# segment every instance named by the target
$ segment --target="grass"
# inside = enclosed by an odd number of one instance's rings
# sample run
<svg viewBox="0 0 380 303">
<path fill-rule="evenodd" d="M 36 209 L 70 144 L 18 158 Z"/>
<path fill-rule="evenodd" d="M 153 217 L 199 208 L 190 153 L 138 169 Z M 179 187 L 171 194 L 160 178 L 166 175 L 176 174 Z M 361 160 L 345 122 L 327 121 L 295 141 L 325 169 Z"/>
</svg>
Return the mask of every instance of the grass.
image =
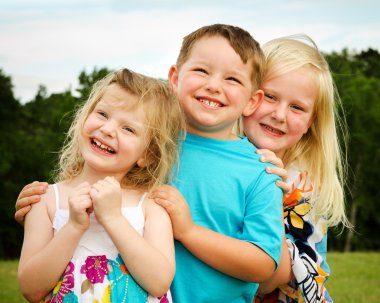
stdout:
<svg viewBox="0 0 380 303">
<path fill-rule="evenodd" d="M 336 253 L 330 252 L 327 256 L 330 267 L 332 272 L 326 286 L 335 303 L 372 303 L 379 302 L 380 294 L 380 252 L 352 253 Z"/>
<path fill-rule="evenodd" d="M 17 271 L 18 261 L 0 261 L 0 303 L 20 303 L 27 302 L 23 297 L 20 292 L 19 287 L 17 281 Z"/>
<path fill-rule="evenodd" d="M 327 288 L 335 303 L 372 303 L 379 302 L 380 294 L 380 252 L 358 253 L 340 253 L 330 252 L 328 255 L 328 262 L 331 268 L 332 273 L 327 283 Z M 0 261 L 0 303 L 23 303 L 27 302 L 20 293 L 17 281 L 17 261 Z"/>
</svg>

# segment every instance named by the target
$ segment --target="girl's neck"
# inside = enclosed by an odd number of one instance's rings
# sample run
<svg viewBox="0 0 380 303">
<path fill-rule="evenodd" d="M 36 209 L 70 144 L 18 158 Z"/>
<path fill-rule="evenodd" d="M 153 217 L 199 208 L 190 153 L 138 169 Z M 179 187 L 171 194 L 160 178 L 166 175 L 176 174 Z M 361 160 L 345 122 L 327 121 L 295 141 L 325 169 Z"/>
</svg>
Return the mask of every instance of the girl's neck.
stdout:
<svg viewBox="0 0 380 303">
<path fill-rule="evenodd" d="M 84 182 L 88 182 L 91 184 L 93 184 L 100 180 L 101 180 L 109 176 L 111 177 L 115 177 L 117 181 L 121 182 L 123 175 L 117 174 L 113 174 L 109 172 L 101 172 L 95 171 L 88 167 L 84 166 L 83 170 L 82 171 L 79 175 L 74 178 L 73 178 L 71 182 L 76 185 Z"/>
</svg>

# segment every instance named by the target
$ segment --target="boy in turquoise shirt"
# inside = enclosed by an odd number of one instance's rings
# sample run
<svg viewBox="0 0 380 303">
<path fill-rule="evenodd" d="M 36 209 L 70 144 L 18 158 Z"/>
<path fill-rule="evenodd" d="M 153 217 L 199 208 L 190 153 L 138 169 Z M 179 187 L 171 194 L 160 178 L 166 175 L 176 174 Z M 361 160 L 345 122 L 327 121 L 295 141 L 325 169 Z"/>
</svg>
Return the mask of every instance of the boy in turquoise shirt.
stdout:
<svg viewBox="0 0 380 303">
<path fill-rule="evenodd" d="M 239 137 L 233 134 L 232 129 L 240 116 L 250 115 L 263 99 L 263 92 L 258 89 L 261 81 L 264 62 L 263 55 L 258 44 L 249 33 L 237 27 L 226 25 L 216 24 L 201 28 L 185 37 L 176 65 L 172 66 L 169 72 L 169 81 L 178 97 L 185 114 L 187 123 L 187 136 L 182 146 L 179 170 L 174 183 L 175 188 L 167 185 L 152 194 L 156 202 L 166 209 L 172 220 L 176 249 L 176 274 L 172 287 L 173 301 L 181 303 L 192 302 L 251 302 L 258 287 L 258 283 L 267 280 L 273 273 L 280 259 L 282 238 L 284 234 L 282 222 L 282 191 L 276 185 L 277 176 L 267 174 L 264 169 L 268 164 L 260 162 L 256 149 L 245 137 Z"/>
</svg>

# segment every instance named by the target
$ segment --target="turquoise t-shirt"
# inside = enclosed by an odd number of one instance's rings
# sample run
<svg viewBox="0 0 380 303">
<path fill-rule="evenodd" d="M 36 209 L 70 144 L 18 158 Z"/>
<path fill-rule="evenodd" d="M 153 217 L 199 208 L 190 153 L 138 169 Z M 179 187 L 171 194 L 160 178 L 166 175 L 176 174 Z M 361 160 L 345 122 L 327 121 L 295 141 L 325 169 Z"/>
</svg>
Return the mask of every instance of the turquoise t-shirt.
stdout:
<svg viewBox="0 0 380 303">
<path fill-rule="evenodd" d="M 281 253 L 281 245 L 284 234 L 284 229 L 282 221 L 282 190 L 276 186 L 275 181 L 280 177 L 265 173 L 265 168 L 269 164 L 260 162 L 259 157 L 255 152 L 256 148 L 244 137 L 239 140 L 222 140 L 210 139 L 188 134 L 181 148 L 180 167 L 173 185 L 177 187 L 188 203 L 195 223 L 222 234 L 249 242 L 259 247 L 269 255 L 278 264 Z M 176 273 L 172 286 L 173 302 L 183 303 L 222 302 L 251 302 L 258 287 L 258 283 L 251 283 L 231 277 L 212 268 L 195 257 L 176 240 Z"/>
</svg>

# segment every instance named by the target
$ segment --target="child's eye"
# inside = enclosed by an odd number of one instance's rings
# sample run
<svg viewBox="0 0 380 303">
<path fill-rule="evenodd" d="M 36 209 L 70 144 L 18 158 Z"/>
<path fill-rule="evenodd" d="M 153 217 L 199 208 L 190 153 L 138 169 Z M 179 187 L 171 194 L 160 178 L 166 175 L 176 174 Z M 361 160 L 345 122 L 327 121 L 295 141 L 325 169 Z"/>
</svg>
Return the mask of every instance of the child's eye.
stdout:
<svg viewBox="0 0 380 303">
<path fill-rule="evenodd" d="M 273 95 L 266 93 L 264 94 L 265 98 L 266 99 L 270 101 L 275 101 L 276 99 L 277 98 Z"/>
<path fill-rule="evenodd" d="M 97 114 L 106 118 L 107 118 L 107 114 L 103 111 L 99 110 L 98 109 Z"/>
<path fill-rule="evenodd" d="M 207 71 L 205 69 L 201 68 L 195 68 L 194 71 L 207 74 Z"/>
<path fill-rule="evenodd" d="M 238 79 L 234 77 L 228 77 L 227 80 L 230 80 L 239 83 L 237 84 L 241 84 L 241 81 Z"/>
<path fill-rule="evenodd" d="M 122 128 L 124 129 L 124 130 L 133 134 L 135 134 L 135 131 L 132 127 L 126 126 Z"/>
<path fill-rule="evenodd" d="M 290 106 L 292 109 L 299 111 L 304 111 L 304 108 L 298 105 L 294 104 Z"/>
</svg>

